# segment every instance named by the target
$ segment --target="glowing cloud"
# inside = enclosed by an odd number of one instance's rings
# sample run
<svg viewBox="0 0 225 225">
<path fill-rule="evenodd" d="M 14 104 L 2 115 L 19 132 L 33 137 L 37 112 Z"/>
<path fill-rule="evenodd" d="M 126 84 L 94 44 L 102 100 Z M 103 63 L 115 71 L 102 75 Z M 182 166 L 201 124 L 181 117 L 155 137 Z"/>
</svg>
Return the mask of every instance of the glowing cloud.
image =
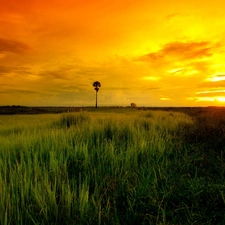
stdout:
<svg viewBox="0 0 225 225">
<path fill-rule="evenodd" d="M 163 97 L 164 98 L 160 98 L 160 100 L 165 101 L 171 100 L 169 99 L 171 98 L 167 98 Z"/>
<path fill-rule="evenodd" d="M 225 75 L 215 75 L 212 77 L 206 78 L 206 81 L 216 82 L 221 81 L 225 81 Z"/>
<path fill-rule="evenodd" d="M 145 76 L 147 77 L 144 77 L 142 78 L 143 80 L 156 81 L 161 79 L 161 77 Z"/>
<path fill-rule="evenodd" d="M 211 97 L 197 97 L 196 100 L 198 102 L 214 102 L 215 99 Z"/>
</svg>

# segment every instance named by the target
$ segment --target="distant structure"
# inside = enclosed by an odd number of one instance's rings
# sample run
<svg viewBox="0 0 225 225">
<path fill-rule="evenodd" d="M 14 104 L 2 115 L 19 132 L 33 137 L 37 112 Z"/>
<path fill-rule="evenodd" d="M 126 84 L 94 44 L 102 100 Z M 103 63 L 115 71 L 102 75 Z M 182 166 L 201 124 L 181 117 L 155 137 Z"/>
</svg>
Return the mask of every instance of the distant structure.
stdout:
<svg viewBox="0 0 225 225">
<path fill-rule="evenodd" d="M 132 109 L 136 109 L 137 107 L 138 106 L 134 103 L 131 103 L 131 107 Z"/>
</svg>

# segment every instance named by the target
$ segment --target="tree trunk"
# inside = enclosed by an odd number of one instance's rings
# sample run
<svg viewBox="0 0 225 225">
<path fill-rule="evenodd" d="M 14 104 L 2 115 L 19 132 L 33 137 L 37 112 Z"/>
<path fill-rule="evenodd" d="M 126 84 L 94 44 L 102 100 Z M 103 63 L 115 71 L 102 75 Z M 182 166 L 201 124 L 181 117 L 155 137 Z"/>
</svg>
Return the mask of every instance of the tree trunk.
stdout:
<svg viewBox="0 0 225 225">
<path fill-rule="evenodd" d="M 96 92 L 96 109 L 97 107 L 97 90 Z"/>
</svg>

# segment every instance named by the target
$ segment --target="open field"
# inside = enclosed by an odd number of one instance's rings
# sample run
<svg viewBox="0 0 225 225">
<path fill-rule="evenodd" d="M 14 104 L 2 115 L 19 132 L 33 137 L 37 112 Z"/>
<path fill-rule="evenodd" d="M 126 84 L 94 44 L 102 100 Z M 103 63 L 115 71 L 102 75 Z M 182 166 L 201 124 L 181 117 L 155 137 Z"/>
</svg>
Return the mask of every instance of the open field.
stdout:
<svg viewBox="0 0 225 225">
<path fill-rule="evenodd" d="M 225 144 L 225 114 L 223 109 L 212 108 L 187 110 L 184 114 L 181 109 L 163 111 L 159 110 L 132 110 L 127 108 L 117 109 L 103 109 L 57 114 L 25 115 L 0 115 L 0 224 L 90 224 L 166 224 L 225 224 L 225 160 L 224 156 Z"/>
<path fill-rule="evenodd" d="M 95 107 L 88 106 L 82 107 L 32 107 L 16 105 L 11 105 L 13 106 L 0 106 L 0 115 L 19 115 L 24 114 L 28 115 L 45 114 L 55 114 L 71 112 L 94 112 L 96 111 Z M 189 115 L 194 116 L 202 114 L 213 114 L 218 113 L 222 115 L 225 114 L 225 107 L 138 107 L 137 110 L 147 111 L 151 110 L 152 111 L 163 111 L 182 112 Z M 98 111 L 105 112 L 117 112 L 122 113 L 120 112 L 126 113 L 130 108 L 130 106 L 104 106 L 98 108 Z"/>
</svg>

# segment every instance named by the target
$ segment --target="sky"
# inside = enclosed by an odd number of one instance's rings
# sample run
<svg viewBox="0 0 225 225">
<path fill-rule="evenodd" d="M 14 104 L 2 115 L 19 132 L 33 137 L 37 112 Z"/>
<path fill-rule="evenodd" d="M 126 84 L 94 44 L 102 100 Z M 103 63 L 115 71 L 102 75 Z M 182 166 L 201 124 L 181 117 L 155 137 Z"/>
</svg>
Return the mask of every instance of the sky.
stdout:
<svg viewBox="0 0 225 225">
<path fill-rule="evenodd" d="M 102 84 L 98 94 L 98 106 L 128 106 L 133 102 L 140 106 L 225 106 L 225 25 L 224 0 L 128 0 L 0 0 L 0 105 L 51 106 L 95 106 L 95 91 L 92 85 L 96 80 Z"/>
</svg>

